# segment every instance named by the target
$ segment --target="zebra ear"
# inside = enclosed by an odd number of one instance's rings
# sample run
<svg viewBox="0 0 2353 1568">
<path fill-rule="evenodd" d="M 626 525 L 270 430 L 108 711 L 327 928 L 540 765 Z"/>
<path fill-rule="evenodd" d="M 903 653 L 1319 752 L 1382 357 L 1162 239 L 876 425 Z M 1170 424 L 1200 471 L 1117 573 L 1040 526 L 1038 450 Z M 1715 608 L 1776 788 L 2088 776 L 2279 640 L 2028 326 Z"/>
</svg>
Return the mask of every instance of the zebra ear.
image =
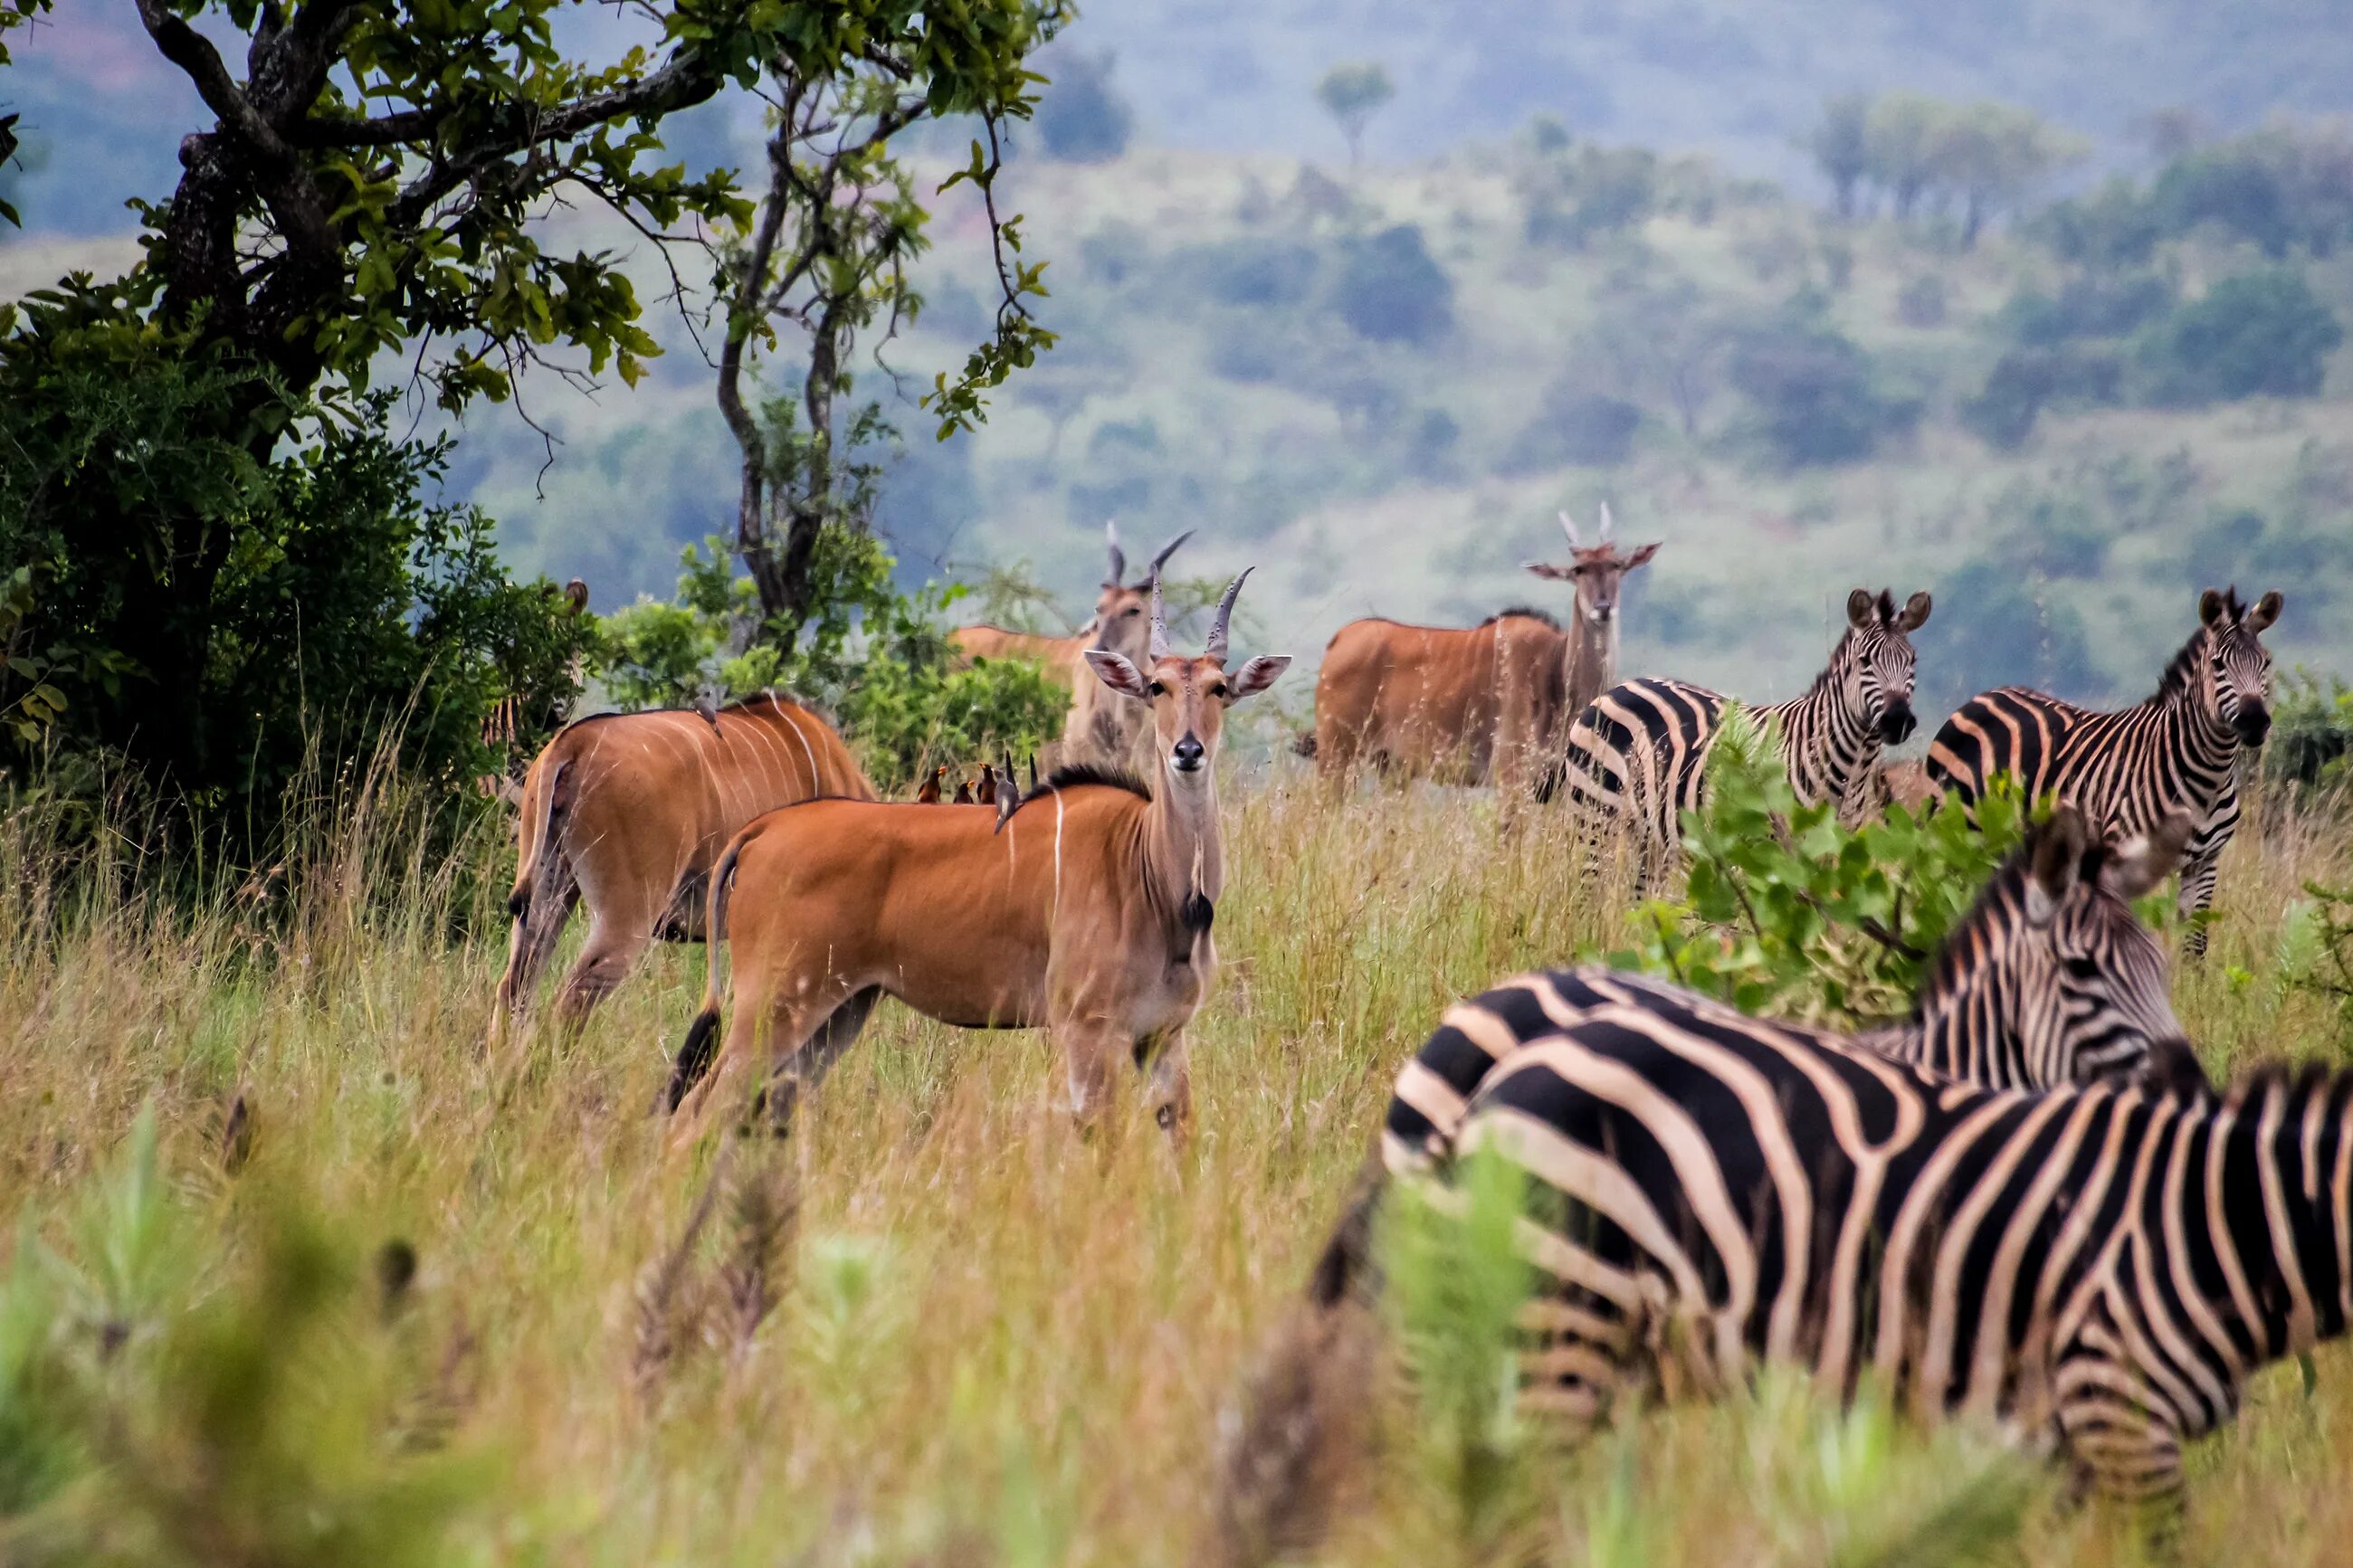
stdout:
<svg viewBox="0 0 2353 1568">
<path fill-rule="evenodd" d="M 2223 596 L 2220 591 L 2209 588 L 2202 592 L 2199 605 L 2199 612 L 2201 624 L 2211 626 L 2220 619 L 2225 607 Z"/>
<path fill-rule="evenodd" d="M 2116 847 L 2101 874 L 2102 887 L 2127 902 L 2144 897 L 2177 870 L 2195 827 L 2192 817 L 2183 811 L 2169 814 L 2150 834 L 2136 837 Z"/>
<path fill-rule="evenodd" d="M 2284 596 L 2277 591 L 2271 591 L 2264 594 L 2249 613 L 2244 622 L 2247 630 L 2259 635 L 2274 624 L 2284 605 Z"/>
<path fill-rule="evenodd" d="M 2062 805 L 2032 837 L 2025 894 L 2026 915 L 2031 925 L 2046 926 L 2079 881 L 2087 837 L 2082 816 L 2073 807 Z"/>
<path fill-rule="evenodd" d="M 1925 624 L 1929 617 L 1932 603 L 1930 595 L 1923 590 L 1911 595 L 1894 624 L 1897 629 L 1908 634 Z"/>
<path fill-rule="evenodd" d="M 1870 590 L 1859 587 L 1851 592 L 1847 606 L 1848 618 L 1852 626 L 1862 627 L 1870 625 L 1875 610 L 1875 602 Z"/>
</svg>

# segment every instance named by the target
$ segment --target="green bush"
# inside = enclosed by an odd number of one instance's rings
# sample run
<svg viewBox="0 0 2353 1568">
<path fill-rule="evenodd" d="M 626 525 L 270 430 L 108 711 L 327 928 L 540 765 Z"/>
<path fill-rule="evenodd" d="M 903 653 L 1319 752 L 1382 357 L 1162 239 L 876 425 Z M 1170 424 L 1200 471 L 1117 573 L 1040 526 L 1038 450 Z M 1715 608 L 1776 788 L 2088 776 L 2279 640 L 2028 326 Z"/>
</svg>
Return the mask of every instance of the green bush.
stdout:
<svg viewBox="0 0 2353 1568">
<path fill-rule="evenodd" d="M 1867 458 L 1884 437 L 1910 430 L 1924 410 L 1919 398 L 1883 393 L 1868 353 L 1842 333 L 1799 310 L 1744 333 L 1733 351 L 1729 370 L 1731 383 L 1754 406 L 1757 432 L 1770 453 L 1787 467 L 1836 464 Z"/>
<path fill-rule="evenodd" d="M 2321 391 L 2327 356 L 2343 342 L 2343 327 L 2300 275 L 2285 270 L 2227 278 L 2147 330 L 2136 347 L 2147 400 L 2165 405 L 2196 405 L 2256 395 L 2310 397 Z"/>
<path fill-rule="evenodd" d="M 1932 810 L 1916 818 L 1897 805 L 1882 821 L 1850 830 L 1837 821 L 1837 802 L 1799 805 L 1770 736 L 1736 707 L 1728 712 L 1708 764 L 1706 804 L 1682 820 L 1689 876 L 1683 899 L 1648 902 L 1630 917 L 1638 942 L 1609 959 L 1613 965 L 1661 974 L 1749 1012 L 1846 1027 L 1906 1015 L 1937 942 L 1974 901 L 1991 872 L 2022 838 L 2026 816 L 2014 792 L 1999 785 L 1977 805 L 1975 826 L 1958 810 Z"/>
<path fill-rule="evenodd" d="M 905 788 L 936 761 L 966 765 L 1009 751 L 1018 758 L 1031 757 L 1061 732 L 1069 695 L 1026 660 L 983 660 L 959 668 L 941 626 L 944 614 L 966 592 L 961 585 L 902 594 L 892 584 L 892 559 L 873 533 L 848 525 L 829 525 L 821 534 L 811 570 L 817 616 L 798 629 L 790 656 L 768 642 L 746 640 L 758 616 L 751 581 L 736 574 L 723 537 L 684 550 L 677 598 L 670 603 L 645 600 L 605 618 L 594 668 L 608 696 L 624 708 L 683 706 L 700 700 L 729 700 L 773 689 L 831 712 L 879 788 L 889 794 Z"/>
<path fill-rule="evenodd" d="M 1454 324 L 1452 283 L 1430 254 L 1418 226 L 1396 225 L 1353 244 L 1347 251 L 1335 284 L 1335 303 L 1344 321 L 1361 336 L 1377 341 L 1430 344 L 1451 333 Z"/>
<path fill-rule="evenodd" d="M 2274 721 L 2263 752 L 2265 776 L 2315 794 L 2353 785 L 2353 690 L 2342 679 L 2296 668 L 2281 677 L 2273 707 Z"/>
<path fill-rule="evenodd" d="M 2112 352 L 2074 344 L 2053 348 L 2021 348 L 2006 353 L 1994 365 L 1981 392 L 1963 404 L 1959 415 L 1964 425 L 1989 445 L 2004 450 L 2017 449 L 2030 437 L 2043 409 L 2053 403 L 2079 406 L 2106 406 L 2117 402 L 2122 382 L 2123 360 Z"/>
<path fill-rule="evenodd" d="M 1115 57 L 1110 54 L 1092 55 L 1072 50 L 1051 61 L 1051 80 L 1041 96 L 1034 116 L 1045 150 L 1050 157 L 1070 162 L 1094 163 L 1114 160 L 1124 153 L 1134 132 L 1134 113 L 1112 80 Z"/>
<path fill-rule="evenodd" d="M 2044 347 L 2079 337 L 2116 337 L 2131 333 L 2173 309 L 2179 293 L 2171 279 L 2146 270 L 2116 274 L 2094 272 L 2069 279 L 2054 297 L 2031 289 L 2021 289 L 2004 304 L 1996 321 L 1999 328 L 2024 347 Z"/>
<path fill-rule="evenodd" d="M 0 753 L 47 784 L 121 773 L 125 758 L 176 819 L 239 858 L 266 846 L 295 782 L 396 749 L 403 765 L 456 795 L 490 763 L 479 739 L 484 711 L 512 689 L 549 701 L 568 695 L 566 664 L 589 630 L 546 585 L 517 584 L 500 567 L 483 513 L 425 502 L 445 471 L 448 445 L 394 438 L 391 394 L 329 403 L 281 395 L 256 373 L 142 323 L 133 292 L 75 280 L 0 312 L 0 579 L 10 605 L 0 629 L 11 657 L 0 698 L 10 720 Z"/>
</svg>

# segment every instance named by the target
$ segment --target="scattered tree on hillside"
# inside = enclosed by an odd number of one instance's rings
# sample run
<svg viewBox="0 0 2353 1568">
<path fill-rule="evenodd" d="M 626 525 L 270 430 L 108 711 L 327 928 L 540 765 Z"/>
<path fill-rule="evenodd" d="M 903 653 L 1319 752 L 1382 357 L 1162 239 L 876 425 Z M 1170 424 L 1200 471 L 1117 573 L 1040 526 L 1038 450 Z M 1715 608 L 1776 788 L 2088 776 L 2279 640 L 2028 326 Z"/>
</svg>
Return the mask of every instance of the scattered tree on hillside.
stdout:
<svg viewBox="0 0 2353 1568">
<path fill-rule="evenodd" d="M 1713 307 L 1694 282 L 1679 273 L 1646 268 L 1615 276 L 1597 301 L 1596 320 L 1583 342 L 1587 352 L 1606 371 L 1602 389 L 1668 406 L 1686 437 L 1697 437 L 1701 411 L 1719 385 L 1724 357 L 1736 333 L 1722 310 Z"/>
<path fill-rule="evenodd" d="M 1826 100 L 1820 121 L 1806 140 L 1806 147 L 1832 189 L 1837 215 L 1843 221 L 1855 217 L 1857 188 L 1871 167 L 1869 129 L 1870 100 L 1862 94 L 1841 94 Z"/>
<path fill-rule="evenodd" d="M 1806 144 L 1831 187 L 1839 216 L 1851 217 L 1858 208 L 1858 194 L 1867 183 L 1886 192 L 1894 216 L 1908 222 L 1926 203 L 1939 212 L 1956 201 L 1961 207 L 1960 246 L 1973 247 L 1988 216 L 2014 206 L 2052 174 L 2087 154 L 2089 144 L 2024 109 L 1989 100 L 1957 104 L 1905 90 L 1869 99 L 1849 94 L 1830 99 Z"/>
<path fill-rule="evenodd" d="M 1351 245 L 1336 282 L 1336 303 L 1343 319 L 1360 335 L 1373 340 L 1428 343 L 1445 336 L 1453 327 L 1453 291 L 1451 280 L 1429 253 L 1418 226 L 1399 224 Z"/>
<path fill-rule="evenodd" d="M 1000 116 L 1028 116 L 1032 107 L 1028 56 L 1061 25 L 1060 0 L 990 0 L 955 11 L 968 46 L 950 70 L 940 62 L 944 20 L 917 11 L 860 30 L 854 51 L 811 73 L 797 53 L 779 47 L 764 61 L 771 99 L 767 188 L 741 240 L 720 250 L 718 289 L 727 306 L 716 390 L 720 408 L 742 454 L 736 548 L 757 590 L 764 639 L 787 654 L 812 606 L 812 568 L 821 531 L 830 523 L 862 529 L 866 518 L 840 492 L 835 399 L 850 389 L 849 356 L 858 333 L 880 321 L 886 338 L 921 307 L 907 268 L 928 245 L 912 174 L 892 153 L 892 139 L 920 120 L 979 113 L 988 143 L 973 142 L 969 164 L 946 184 L 971 183 L 986 203 L 1001 290 L 991 337 L 954 388 L 943 374 L 932 398 L 947 426 L 979 416 L 974 386 L 999 382 L 1054 340 L 1029 313 L 1024 297 L 1043 294 L 1039 265 L 1021 261 L 1018 218 L 998 219 L 993 200 Z M 776 349 L 780 327 L 792 330 L 802 371 L 798 402 L 754 414 L 742 389 L 746 361 L 760 348 Z M 871 405 L 858 423 L 878 429 Z"/>
<path fill-rule="evenodd" d="M 1335 66 L 1319 80 L 1314 90 L 1318 101 L 1335 120 L 1346 141 L 1352 168 L 1360 164 L 1363 136 L 1371 118 L 1395 96 L 1395 87 L 1383 64 L 1365 60 Z"/>
<path fill-rule="evenodd" d="M 2142 336 L 2137 350 L 2150 400 L 2161 404 L 2195 405 L 2256 395 L 2310 397 L 2321 391 L 2327 358 L 2344 341 L 2344 328 L 2300 275 L 2277 271 L 2223 279 L 2199 300 L 2184 304 Z"/>
<path fill-rule="evenodd" d="M 1091 54 L 1071 50 L 1061 52 L 1050 69 L 1050 79 L 1034 116 L 1044 148 L 1050 157 L 1071 162 L 1095 163 L 1115 159 L 1125 152 L 1134 132 L 1134 112 L 1112 79 L 1116 57 L 1111 53 Z"/>
</svg>

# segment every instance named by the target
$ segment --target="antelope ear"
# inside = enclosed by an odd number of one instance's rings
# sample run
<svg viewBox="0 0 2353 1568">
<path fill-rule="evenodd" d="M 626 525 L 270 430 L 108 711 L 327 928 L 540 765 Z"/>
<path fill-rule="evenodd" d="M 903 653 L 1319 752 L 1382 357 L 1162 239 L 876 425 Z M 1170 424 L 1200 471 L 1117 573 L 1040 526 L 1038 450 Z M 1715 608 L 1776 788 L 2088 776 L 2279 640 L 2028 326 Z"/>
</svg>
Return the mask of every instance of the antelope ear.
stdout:
<svg viewBox="0 0 2353 1568">
<path fill-rule="evenodd" d="M 2276 590 L 2264 594 L 2249 613 L 2243 623 L 2248 630 L 2259 635 L 2275 623 L 2284 606 L 2284 595 Z"/>
<path fill-rule="evenodd" d="M 1870 590 L 1857 587 L 1851 594 L 1846 607 L 1851 626 L 1862 627 L 1869 625 L 1875 611 L 1875 601 Z"/>
<path fill-rule="evenodd" d="M 2126 900 L 2137 900 L 2148 893 L 2177 870 L 2194 830 L 2193 817 L 2184 811 L 2169 814 L 2150 834 L 2137 836 L 2117 847 L 2100 875 L 2104 889 Z"/>
<path fill-rule="evenodd" d="M 1660 546 L 1657 542 L 1637 547 L 1623 562 L 1623 568 L 1628 571 L 1647 563 L 1655 554 Z"/>
<path fill-rule="evenodd" d="M 1932 606 L 1931 595 L 1924 591 L 1915 593 L 1910 596 L 1894 624 L 1899 630 L 1907 633 L 1915 630 L 1928 620 Z"/>
<path fill-rule="evenodd" d="M 2201 624 L 2211 626 L 2220 619 L 2225 607 L 2223 596 L 2219 590 L 2209 588 L 2201 593 L 2199 604 L 2199 613 Z"/>
<path fill-rule="evenodd" d="M 1140 670 L 1122 654 L 1092 648 L 1084 650 L 1084 657 L 1105 686 L 1121 694 L 1140 700 L 1149 700 L 1149 682 Z"/>
<path fill-rule="evenodd" d="M 1271 687 L 1292 662 L 1291 655 L 1252 657 L 1229 681 L 1229 705 Z"/>
<path fill-rule="evenodd" d="M 2065 899 L 2078 883 L 2087 837 L 2083 818 L 2073 806 L 2060 806 L 2035 835 L 2031 847 L 2025 901 L 2028 922 L 2037 927 L 2048 925 Z"/>
<path fill-rule="evenodd" d="M 1564 566 L 1547 563 L 1531 562 L 1525 563 L 1525 570 L 1541 578 L 1551 580 L 1571 580 L 1576 576 L 1575 566 Z"/>
</svg>

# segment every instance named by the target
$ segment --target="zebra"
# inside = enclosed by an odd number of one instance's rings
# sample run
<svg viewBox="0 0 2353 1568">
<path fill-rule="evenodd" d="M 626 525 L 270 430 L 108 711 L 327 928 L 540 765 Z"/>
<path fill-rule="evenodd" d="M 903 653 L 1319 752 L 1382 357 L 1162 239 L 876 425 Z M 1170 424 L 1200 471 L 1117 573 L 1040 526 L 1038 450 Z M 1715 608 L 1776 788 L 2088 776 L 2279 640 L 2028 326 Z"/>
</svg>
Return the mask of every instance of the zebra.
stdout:
<svg viewBox="0 0 2353 1568">
<path fill-rule="evenodd" d="M 1680 847 L 1679 818 L 1704 800 L 1706 761 L 1720 732 L 1725 697 L 1689 683 L 1663 679 L 1640 679 L 1615 685 L 1586 709 L 1570 732 L 1561 767 L 1561 780 L 1590 832 L 1631 814 L 1638 837 L 1638 890 L 1647 893 L 1671 870 Z M 1825 668 L 1803 696 L 1752 710 L 1760 722 L 1776 721 L 1791 786 L 1801 802 L 1839 801 L 1841 819 L 1853 826 L 1871 812 L 1881 750 L 1907 739 L 1917 725 L 1911 707 L 1916 657 L 1908 637 L 1930 616 L 1931 595 L 1915 592 L 1900 610 L 1889 592 L 1856 588 L 1848 597 L 1848 625 Z"/>
<path fill-rule="evenodd" d="M 1574 1427 L 1632 1388 L 1721 1394 L 1764 1364 L 1798 1365 L 1830 1396 L 1851 1402 L 1868 1373 L 1915 1416 L 1989 1418 L 2015 1443 L 2060 1450 L 2084 1481 L 2117 1499 L 2179 1502 L 2183 1444 L 2229 1421 L 2254 1369 L 2344 1332 L 2353 1307 L 2353 1075 L 2263 1068 L 2220 1095 L 2158 1079 L 2005 1091 L 1957 1083 L 1810 1029 L 1766 1023 L 1666 986 L 1579 970 L 1533 975 L 1457 1008 L 1438 1039 L 1474 1031 L 1509 1043 L 1444 1140 L 1410 1153 L 1398 1175 L 1444 1190 L 1460 1158 L 1492 1150 L 1529 1178 L 1531 1222 L 1519 1231 L 1539 1289 L 1523 1314 L 1523 1399 Z M 1315 1270 L 1310 1302 L 1328 1312 L 1370 1288 L 1366 1247 L 1377 1181 L 1366 1179 Z"/>
<path fill-rule="evenodd" d="M 2233 587 L 2226 592 L 2207 588 L 2199 599 L 2200 627 L 2167 667 L 2155 695 L 2133 707 L 2111 713 L 2084 710 L 2028 688 L 2003 688 L 1971 698 L 1941 728 L 1929 747 L 1927 767 L 1933 784 L 1967 806 L 1981 795 L 1995 774 L 2013 773 L 2030 799 L 2048 795 L 2080 806 L 2101 832 L 2139 833 L 2170 812 L 2191 812 L 2198 826 L 2185 859 L 2176 907 L 2191 921 L 2184 949 L 2195 958 L 2207 949 L 2205 924 L 2193 919 L 2212 904 L 2220 858 L 2239 820 L 2238 769 L 2269 732 L 2271 657 L 2258 638 L 2278 618 L 2284 599 L 2274 590 L 2246 607 Z"/>
</svg>

